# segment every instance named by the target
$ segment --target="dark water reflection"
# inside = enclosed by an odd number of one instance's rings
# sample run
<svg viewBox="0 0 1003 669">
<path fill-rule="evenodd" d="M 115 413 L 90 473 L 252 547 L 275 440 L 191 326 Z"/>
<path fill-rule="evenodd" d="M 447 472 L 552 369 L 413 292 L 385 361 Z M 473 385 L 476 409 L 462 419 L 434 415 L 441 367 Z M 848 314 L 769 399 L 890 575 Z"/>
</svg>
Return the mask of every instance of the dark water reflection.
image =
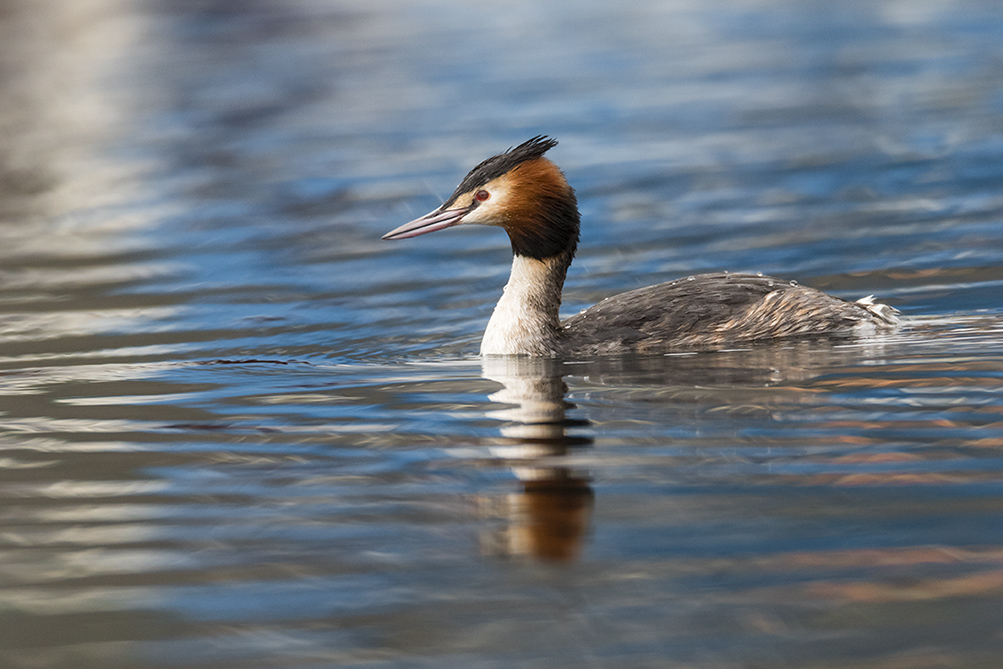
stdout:
<svg viewBox="0 0 1003 669">
<path fill-rule="evenodd" d="M 992 2 L 714 3 L 505 3 L 487 6 L 424 2 L 0 0 L 0 337 L 0 665 L 18 667 L 459 667 L 996 666 L 1001 655 L 1003 608 L 1003 325 L 998 298 L 1003 277 L 1002 11 Z M 812 341 L 713 353 L 554 362 L 476 359 L 477 341 L 507 273 L 507 243 L 493 231 L 455 231 L 394 246 L 379 242 L 380 233 L 431 208 L 477 160 L 542 131 L 562 140 L 554 155 L 577 188 L 585 219 L 582 249 L 568 279 L 567 314 L 615 291 L 705 270 L 765 271 L 848 296 L 876 294 L 904 311 L 909 323 L 901 332 L 865 341 Z"/>
</svg>

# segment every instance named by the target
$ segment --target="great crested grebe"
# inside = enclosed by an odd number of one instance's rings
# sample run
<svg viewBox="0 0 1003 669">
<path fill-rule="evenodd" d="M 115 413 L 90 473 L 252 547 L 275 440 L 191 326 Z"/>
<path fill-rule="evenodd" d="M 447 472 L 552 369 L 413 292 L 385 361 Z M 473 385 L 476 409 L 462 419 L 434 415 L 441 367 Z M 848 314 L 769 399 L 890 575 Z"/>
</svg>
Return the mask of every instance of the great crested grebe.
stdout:
<svg viewBox="0 0 1003 669">
<path fill-rule="evenodd" d="M 711 349 L 733 344 L 799 336 L 853 334 L 893 327 L 898 321 L 897 310 L 865 298 L 853 303 L 792 282 L 759 275 L 719 273 L 697 275 L 612 296 L 562 322 L 559 317 L 563 285 L 578 244 L 580 218 L 575 193 L 558 167 L 542 155 L 558 143 L 553 139 L 541 135 L 482 162 L 467 174 L 454 192 L 439 208 L 384 235 L 383 239 L 404 239 L 463 224 L 495 225 L 507 231 L 514 254 L 510 278 L 484 332 L 481 355 L 581 356 L 636 352 L 649 353 L 685 349 Z"/>
</svg>

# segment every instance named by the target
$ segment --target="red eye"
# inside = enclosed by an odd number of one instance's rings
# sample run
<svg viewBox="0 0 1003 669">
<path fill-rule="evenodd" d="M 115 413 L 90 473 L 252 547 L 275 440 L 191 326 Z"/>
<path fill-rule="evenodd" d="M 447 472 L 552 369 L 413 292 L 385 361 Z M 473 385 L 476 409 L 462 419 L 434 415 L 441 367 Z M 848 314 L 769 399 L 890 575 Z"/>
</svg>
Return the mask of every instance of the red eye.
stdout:
<svg viewBox="0 0 1003 669">
<path fill-rule="evenodd" d="M 490 197 L 490 193 L 485 190 L 479 190 L 475 195 L 475 200 L 482 202 L 488 200 Z"/>
</svg>

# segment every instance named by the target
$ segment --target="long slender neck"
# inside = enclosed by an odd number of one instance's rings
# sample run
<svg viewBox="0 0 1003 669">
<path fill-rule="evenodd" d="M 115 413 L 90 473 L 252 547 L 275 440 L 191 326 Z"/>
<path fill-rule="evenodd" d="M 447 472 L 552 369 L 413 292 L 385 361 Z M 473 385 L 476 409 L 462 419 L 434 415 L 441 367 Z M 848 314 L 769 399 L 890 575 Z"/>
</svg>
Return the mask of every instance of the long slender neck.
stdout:
<svg viewBox="0 0 1003 669">
<path fill-rule="evenodd" d="M 559 316 L 563 286 L 574 251 L 540 259 L 518 255 L 514 255 L 510 278 L 486 328 L 481 345 L 481 355 L 519 355 L 555 356 L 561 353 L 562 333 Z"/>
</svg>

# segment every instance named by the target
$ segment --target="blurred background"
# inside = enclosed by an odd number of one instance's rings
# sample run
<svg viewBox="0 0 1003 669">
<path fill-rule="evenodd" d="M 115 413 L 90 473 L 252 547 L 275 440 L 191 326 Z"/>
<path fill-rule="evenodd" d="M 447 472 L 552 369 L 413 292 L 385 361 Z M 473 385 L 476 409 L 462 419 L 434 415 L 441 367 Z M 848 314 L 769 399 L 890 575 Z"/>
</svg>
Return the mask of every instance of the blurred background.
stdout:
<svg viewBox="0 0 1003 669">
<path fill-rule="evenodd" d="M 0 665 L 16 667 L 605 667 L 990 667 L 1003 653 L 1003 485 L 1003 330 L 999 297 L 1003 283 L 1003 6 L 989 0 L 792 0 L 469 3 L 429 0 L 0 0 Z M 798 344 L 693 356 L 483 366 L 476 356 L 481 331 L 508 275 L 509 243 L 497 229 L 460 229 L 406 242 L 380 242 L 381 234 L 437 206 L 474 164 L 539 133 L 561 141 L 550 154 L 578 190 L 584 236 L 564 294 L 566 316 L 614 292 L 710 270 L 762 271 L 853 298 L 873 293 L 909 317 L 903 332 L 867 342 Z"/>
</svg>

